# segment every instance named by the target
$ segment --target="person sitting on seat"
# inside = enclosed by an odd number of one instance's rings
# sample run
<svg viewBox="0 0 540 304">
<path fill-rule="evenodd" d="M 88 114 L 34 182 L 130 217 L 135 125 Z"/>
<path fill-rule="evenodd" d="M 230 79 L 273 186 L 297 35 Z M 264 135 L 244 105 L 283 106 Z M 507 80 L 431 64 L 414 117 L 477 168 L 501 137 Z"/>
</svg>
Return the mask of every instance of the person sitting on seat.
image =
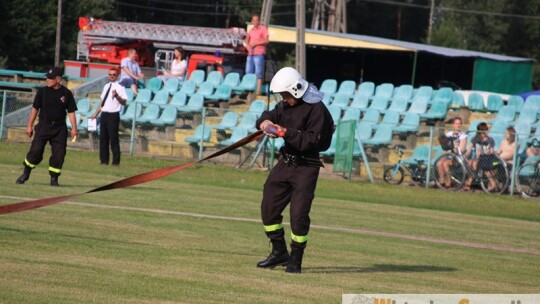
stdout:
<svg viewBox="0 0 540 304">
<path fill-rule="evenodd" d="M 466 133 L 461 130 L 462 126 L 462 120 L 460 117 L 456 117 L 451 121 L 453 129 L 445 133 L 445 136 L 451 138 L 453 143 L 453 148 L 452 152 L 457 154 L 466 152 L 465 151 L 467 141 L 467 137 Z M 446 157 L 437 162 L 437 170 L 439 178 L 439 184 L 446 188 L 450 188 L 452 183 L 449 172 L 450 172 L 450 167 L 452 164 L 452 157 Z"/>
<path fill-rule="evenodd" d="M 516 144 L 515 140 L 516 136 L 516 132 L 514 127 L 508 127 L 505 131 L 505 137 L 502 141 L 499 148 L 496 153 L 502 160 L 506 162 L 510 170 L 513 163 L 514 152 L 516 151 Z"/>
<path fill-rule="evenodd" d="M 493 192 L 497 190 L 497 185 L 493 177 L 493 164 L 497 159 L 494 150 L 495 143 L 493 138 L 487 135 L 489 128 L 486 122 L 482 122 L 477 127 L 477 131 L 476 135 L 471 141 L 469 149 L 465 154 L 465 158 L 468 159 L 469 166 L 476 172 L 479 167 L 483 170 L 488 178 L 489 185 L 487 191 L 489 192 Z M 465 191 L 469 191 L 473 180 L 472 176 L 468 176 L 463 189 Z"/>
</svg>

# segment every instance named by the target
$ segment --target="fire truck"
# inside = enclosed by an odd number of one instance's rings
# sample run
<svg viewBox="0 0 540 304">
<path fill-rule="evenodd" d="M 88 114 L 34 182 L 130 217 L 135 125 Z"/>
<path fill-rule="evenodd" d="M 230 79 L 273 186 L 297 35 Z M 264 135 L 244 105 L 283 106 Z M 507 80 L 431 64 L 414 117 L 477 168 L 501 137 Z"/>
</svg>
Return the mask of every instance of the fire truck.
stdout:
<svg viewBox="0 0 540 304">
<path fill-rule="evenodd" d="M 194 69 L 203 69 L 208 71 L 215 70 L 225 73 L 232 71 L 243 73 L 247 51 L 244 45 L 245 29 L 233 27 L 228 29 L 140 23 L 109 21 L 88 17 L 79 17 L 79 30 L 77 46 L 77 61 L 114 64 L 118 66 L 123 58 L 127 57 L 127 51 L 131 48 L 136 49 L 138 54 L 138 63 L 143 67 L 154 67 L 156 75 L 161 75 L 162 71 L 168 69 L 173 59 L 173 49 L 177 46 L 182 46 L 188 55 L 188 77 Z"/>
</svg>

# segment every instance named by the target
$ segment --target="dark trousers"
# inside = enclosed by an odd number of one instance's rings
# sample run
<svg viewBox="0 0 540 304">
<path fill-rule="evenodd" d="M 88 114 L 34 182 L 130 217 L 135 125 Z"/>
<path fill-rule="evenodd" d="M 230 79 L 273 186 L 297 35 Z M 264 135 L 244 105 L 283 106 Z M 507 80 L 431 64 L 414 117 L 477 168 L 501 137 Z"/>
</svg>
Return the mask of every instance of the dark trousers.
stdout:
<svg viewBox="0 0 540 304">
<path fill-rule="evenodd" d="M 100 162 L 103 164 L 109 164 L 109 145 L 112 152 L 112 164 L 116 165 L 120 164 L 120 151 L 118 131 L 119 131 L 120 113 L 113 113 L 101 112 L 100 129 Z"/>
<path fill-rule="evenodd" d="M 26 156 L 26 161 L 30 164 L 34 166 L 38 165 L 42 160 L 45 147 L 48 141 L 50 144 L 52 153 L 49 159 L 49 171 L 51 176 L 58 176 L 63 165 L 66 153 L 67 141 L 67 127 L 64 123 L 54 125 L 46 122 L 39 122 L 34 129 L 35 133 L 29 150 Z"/>
<path fill-rule="evenodd" d="M 319 167 L 299 166 L 288 166 L 281 158 L 277 165 L 273 168 L 268 177 L 264 186 L 261 210 L 263 225 L 268 226 L 282 223 L 283 218 L 282 214 L 287 205 L 290 203 L 290 217 L 292 233 L 298 236 L 307 236 L 310 226 L 310 220 L 309 213 L 311 208 L 320 168 Z M 269 239 L 278 240 L 283 238 L 283 229 L 274 232 L 267 233 Z"/>
</svg>

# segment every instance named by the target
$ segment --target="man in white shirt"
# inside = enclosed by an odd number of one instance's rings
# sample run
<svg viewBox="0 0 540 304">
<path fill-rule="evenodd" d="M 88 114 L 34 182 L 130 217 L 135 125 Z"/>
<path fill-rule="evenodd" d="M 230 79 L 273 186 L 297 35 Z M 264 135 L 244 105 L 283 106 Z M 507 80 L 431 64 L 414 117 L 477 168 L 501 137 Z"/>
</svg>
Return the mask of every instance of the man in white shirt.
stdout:
<svg viewBox="0 0 540 304">
<path fill-rule="evenodd" d="M 139 94 L 138 93 L 138 84 L 140 79 L 144 78 L 144 74 L 143 74 L 139 65 L 137 61 L 137 53 L 135 49 L 129 49 L 127 57 L 122 59 L 121 64 L 121 75 L 119 83 L 126 88 L 131 87 L 135 95 Z"/>
<path fill-rule="evenodd" d="M 120 151 L 118 131 L 119 130 L 120 114 L 121 106 L 126 104 L 127 98 L 125 88 L 117 82 L 118 72 L 116 68 L 111 68 L 108 72 L 109 82 L 104 87 L 101 96 L 101 101 L 96 111 L 91 117 L 91 119 L 95 119 L 101 112 L 100 129 L 100 161 L 101 165 L 109 165 L 109 145 L 112 152 L 112 165 L 117 167 L 120 163 Z"/>
</svg>

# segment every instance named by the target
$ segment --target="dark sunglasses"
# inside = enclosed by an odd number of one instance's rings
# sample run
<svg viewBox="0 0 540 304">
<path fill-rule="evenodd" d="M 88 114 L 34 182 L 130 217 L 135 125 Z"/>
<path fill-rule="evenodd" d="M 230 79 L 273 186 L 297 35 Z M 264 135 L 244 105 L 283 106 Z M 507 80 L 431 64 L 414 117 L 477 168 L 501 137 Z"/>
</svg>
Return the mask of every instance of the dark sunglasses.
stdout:
<svg viewBox="0 0 540 304">
<path fill-rule="evenodd" d="M 107 74 L 110 76 L 117 76 L 119 74 Z"/>
</svg>

